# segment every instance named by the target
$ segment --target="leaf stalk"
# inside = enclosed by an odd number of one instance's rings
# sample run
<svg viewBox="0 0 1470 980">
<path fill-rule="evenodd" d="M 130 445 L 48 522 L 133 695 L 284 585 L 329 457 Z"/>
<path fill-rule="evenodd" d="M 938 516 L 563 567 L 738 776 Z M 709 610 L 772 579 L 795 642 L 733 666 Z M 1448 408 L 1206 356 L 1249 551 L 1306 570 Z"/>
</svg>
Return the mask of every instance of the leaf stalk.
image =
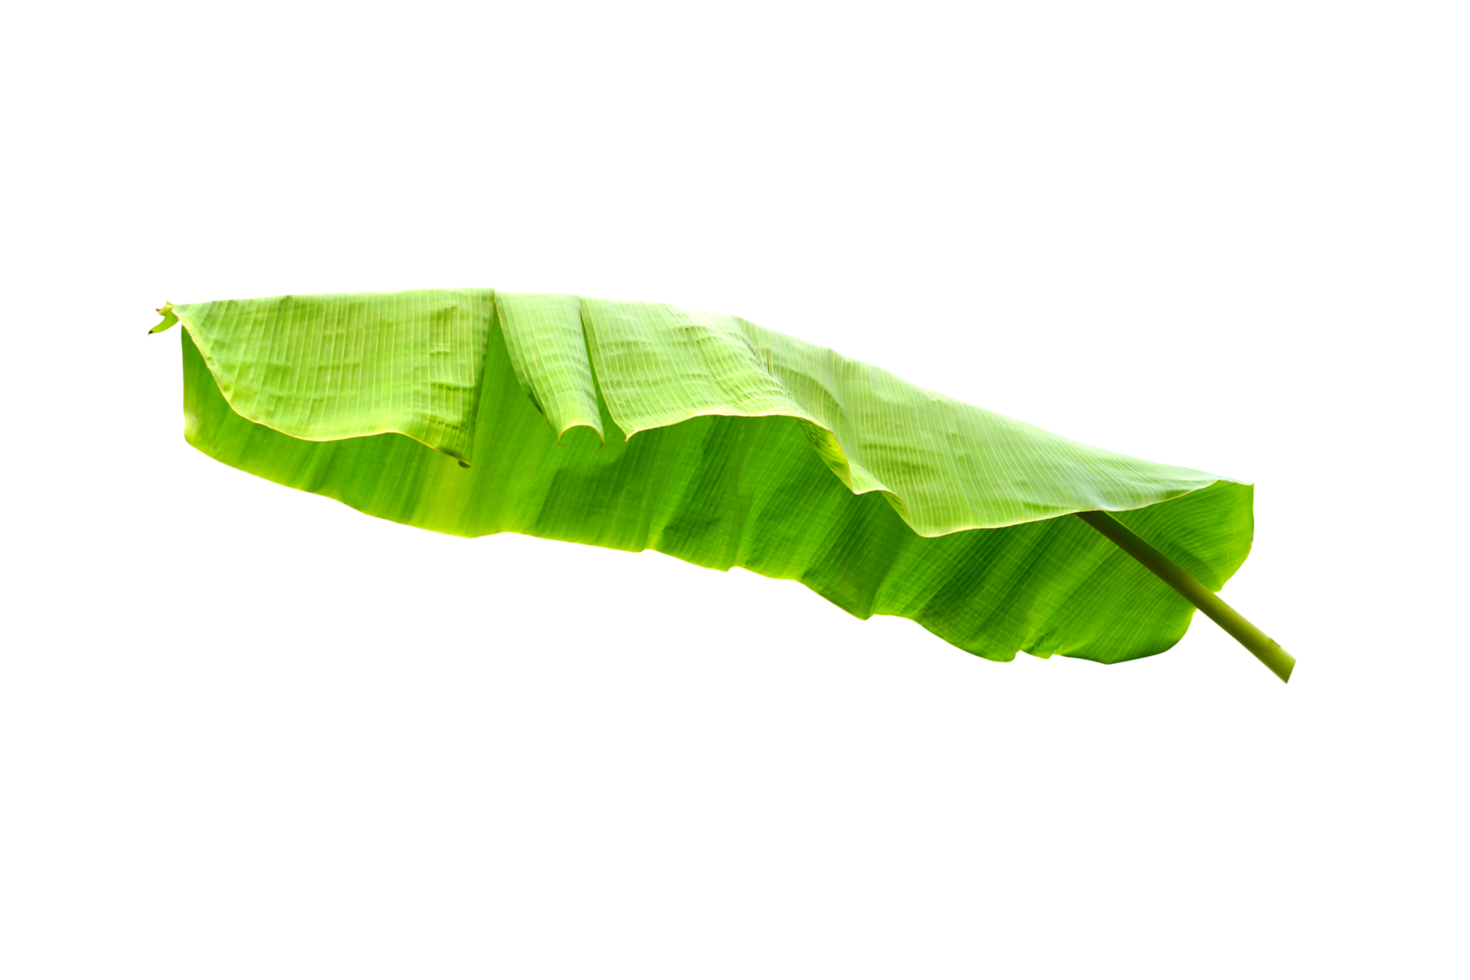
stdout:
<svg viewBox="0 0 1470 980">
<path fill-rule="evenodd" d="M 1192 576 L 1108 513 L 1101 511 L 1089 511 L 1076 514 L 1082 519 L 1147 568 L 1222 628 L 1255 656 L 1284 682 L 1288 682 L 1297 660 L 1276 642 Z"/>
</svg>

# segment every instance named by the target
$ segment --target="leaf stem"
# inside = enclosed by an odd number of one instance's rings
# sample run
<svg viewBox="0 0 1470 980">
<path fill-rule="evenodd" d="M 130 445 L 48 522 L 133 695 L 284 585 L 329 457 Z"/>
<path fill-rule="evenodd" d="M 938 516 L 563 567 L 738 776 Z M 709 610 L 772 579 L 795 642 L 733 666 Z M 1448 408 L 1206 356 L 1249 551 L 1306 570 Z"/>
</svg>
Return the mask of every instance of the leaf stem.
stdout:
<svg viewBox="0 0 1470 980">
<path fill-rule="evenodd" d="M 1147 568 L 1225 630 L 1270 669 L 1284 682 L 1288 682 L 1296 661 L 1282 647 L 1183 569 L 1109 514 L 1102 511 L 1089 511 L 1076 514 L 1082 519 Z"/>
</svg>

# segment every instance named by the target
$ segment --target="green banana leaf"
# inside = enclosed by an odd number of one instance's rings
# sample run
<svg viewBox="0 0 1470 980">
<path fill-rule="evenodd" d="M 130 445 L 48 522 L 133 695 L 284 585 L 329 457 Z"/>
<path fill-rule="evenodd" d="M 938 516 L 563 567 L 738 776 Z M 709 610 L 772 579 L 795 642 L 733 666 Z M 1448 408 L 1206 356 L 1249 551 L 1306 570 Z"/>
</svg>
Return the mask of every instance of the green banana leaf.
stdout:
<svg viewBox="0 0 1470 980">
<path fill-rule="evenodd" d="M 475 289 L 282 297 L 167 306 L 155 332 L 182 322 L 187 441 L 221 462 L 288 486 L 335 498 L 363 513 L 443 533 L 474 537 L 507 531 L 631 551 L 651 548 L 698 565 L 797 580 L 854 616 L 902 615 L 972 655 L 1008 662 L 1019 651 L 1116 663 L 1166 651 L 1184 635 L 1196 605 L 1101 533 L 1069 515 L 1107 513 L 1211 599 L 1248 556 L 1253 531 L 1251 486 L 1196 470 L 1154 463 L 1088 446 L 905 382 L 887 372 L 735 317 L 693 312 L 666 305 Z"/>
</svg>

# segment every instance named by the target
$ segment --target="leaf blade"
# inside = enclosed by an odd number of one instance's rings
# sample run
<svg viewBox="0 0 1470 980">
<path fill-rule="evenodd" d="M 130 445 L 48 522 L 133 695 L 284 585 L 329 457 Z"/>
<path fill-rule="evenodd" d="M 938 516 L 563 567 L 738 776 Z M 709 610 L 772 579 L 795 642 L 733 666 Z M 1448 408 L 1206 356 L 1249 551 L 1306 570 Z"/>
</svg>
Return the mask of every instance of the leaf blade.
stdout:
<svg viewBox="0 0 1470 980">
<path fill-rule="evenodd" d="M 1115 662 L 1161 652 L 1184 635 L 1194 608 L 1081 522 L 1050 519 L 1113 492 L 1109 509 L 1214 590 L 1222 586 L 1250 551 L 1250 487 L 1094 449 L 988 414 L 965 436 L 1005 460 L 985 439 L 999 432 L 1015 454 L 1032 438 L 1045 466 L 1033 466 L 1008 490 L 980 489 L 1016 497 L 994 504 L 970 485 L 942 466 L 955 441 L 895 452 L 907 426 L 957 432 L 964 417 L 953 402 L 836 355 L 732 318 L 697 321 L 676 310 L 653 324 L 685 331 L 696 351 L 675 343 L 661 364 L 650 360 L 647 310 L 630 332 L 594 301 L 576 303 L 589 332 L 586 387 L 578 387 L 574 356 L 559 362 L 552 382 L 570 381 L 573 411 L 609 435 L 605 447 L 557 444 L 559 433 L 525 396 L 526 351 L 548 340 L 533 333 L 517 351 L 512 328 L 487 337 L 473 412 L 460 401 L 459 430 L 470 433 L 473 470 L 460 469 L 449 454 L 388 430 L 309 440 L 236 412 L 195 334 L 216 347 L 244 341 L 187 316 L 184 348 L 189 442 L 217 459 L 283 484 L 331 496 L 369 514 L 464 537 L 509 531 L 628 550 L 656 549 L 707 568 L 735 567 L 801 582 L 855 616 L 901 615 L 978 656 L 1007 661 L 1018 651 Z M 1076 478 L 1075 454 L 1103 473 L 1091 486 L 1053 488 Z M 658 390 L 639 401 L 638 384 L 656 388 L 660 377 L 682 383 L 680 395 Z M 851 488 L 834 476 L 834 452 L 856 467 Z M 1022 518 L 991 528 L 952 526 L 998 515 Z M 915 416 L 901 425 L 884 421 L 906 405 Z M 576 349 L 563 322 L 557 349 Z M 917 453 L 923 464 L 906 473 L 903 463 Z M 825 453 L 812 432 L 832 436 Z"/>
</svg>

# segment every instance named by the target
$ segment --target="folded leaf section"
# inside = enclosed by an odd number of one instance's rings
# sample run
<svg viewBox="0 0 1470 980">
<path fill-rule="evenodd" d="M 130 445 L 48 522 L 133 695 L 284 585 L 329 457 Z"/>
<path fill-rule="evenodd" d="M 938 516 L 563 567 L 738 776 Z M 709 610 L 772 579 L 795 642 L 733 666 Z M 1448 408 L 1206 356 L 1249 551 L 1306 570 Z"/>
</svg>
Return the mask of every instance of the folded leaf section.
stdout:
<svg viewBox="0 0 1470 980">
<path fill-rule="evenodd" d="M 854 493 L 879 492 L 919 535 L 932 537 L 975 528 L 1000 527 L 1088 510 L 1122 511 L 1143 507 L 1208 486 L 1220 478 L 1202 471 L 1154 463 L 1092 447 L 908 383 L 888 372 L 735 317 L 693 312 L 667 305 L 583 299 L 581 303 L 596 380 L 619 427 L 628 435 L 706 415 L 758 417 L 782 414 L 798 419 L 822 459 Z"/>
<path fill-rule="evenodd" d="M 400 433 L 450 457 L 468 463 L 472 454 L 475 421 L 492 318 L 493 290 L 420 290 L 396 293 L 290 296 L 193 304 L 174 307 L 231 408 L 244 418 L 299 439 L 319 442 L 390 432 Z"/>
<path fill-rule="evenodd" d="M 576 296 L 498 292 L 496 305 L 510 361 L 516 377 L 536 408 L 547 418 L 559 439 L 570 429 L 581 425 L 595 431 L 600 441 L 604 438 L 579 301 Z"/>
</svg>

